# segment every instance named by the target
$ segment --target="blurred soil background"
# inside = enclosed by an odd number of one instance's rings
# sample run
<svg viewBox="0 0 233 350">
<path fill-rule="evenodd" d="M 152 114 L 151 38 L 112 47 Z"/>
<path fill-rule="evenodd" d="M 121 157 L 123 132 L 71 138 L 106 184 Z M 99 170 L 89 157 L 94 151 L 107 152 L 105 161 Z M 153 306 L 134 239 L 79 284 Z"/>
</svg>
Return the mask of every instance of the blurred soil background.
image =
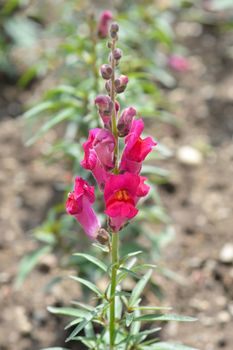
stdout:
<svg viewBox="0 0 233 350">
<path fill-rule="evenodd" d="M 175 272 L 180 277 L 175 281 L 166 279 L 155 274 L 154 279 L 164 287 L 164 304 L 171 305 L 176 313 L 182 313 L 198 317 L 198 322 L 185 324 L 169 323 L 164 326 L 160 338 L 168 340 L 177 340 L 202 350 L 232 350 L 233 346 L 233 203 L 233 145 L 232 141 L 233 129 L 233 62 L 227 53 L 229 47 L 233 45 L 233 33 L 220 32 L 214 26 L 190 22 L 178 22 L 174 28 L 179 40 L 189 51 L 189 70 L 184 73 L 176 73 L 177 85 L 174 89 L 164 89 L 167 99 L 174 105 L 175 113 L 180 123 L 180 128 L 169 125 L 157 125 L 151 120 L 148 125 L 157 139 L 167 145 L 173 152 L 173 156 L 166 161 L 165 168 L 171 172 L 171 177 L 168 183 L 158 186 L 164 204 L 172 218 L 176 231 L 176 236 L 164 249 L 160 263 Z M 14 283 L 20 259 L 37 245 L 31 238 L 29 231 L 42 222 L 48 209 L 57 197 L 59 184 L 65 182 L 67 174 L 61 164 L 47 165 L 42 158 L 44 148 L 55 136 L 55 131 L 50 131 L 42 141 L 27 149 L 23 144 L 24 124 L 20 116 L 23 109 L 22 105 L 32 99 L 36 99 L 50 82 L 48 77 L 42 81 L 35 81 L 26 91 L 18 88 L 14 81 L 2 76 L 0 86 L 0 195 L 1 201 L 0 224 L 1 230 L 0 253 L 0 350 L 35 350 L 48 346 L 64 344 L 65 334 L 63 330 L 64 321 L 49 314 L 46 310 L 47 305 L 67 305 L 72 298 L 76 299 L 81 295 L 77 285 L 66 279 L 46 292 L 45 287 L 53 277 L 70 274 L 70 271 L 59 271 L 58 258 L 49 253 L 43 257 L 37 267 L 28 277 L 20 290 L 15 290 Z M 157 304 L 161 302 L 149 290 L 146 296 L 148 302 Z"/>
</svg>

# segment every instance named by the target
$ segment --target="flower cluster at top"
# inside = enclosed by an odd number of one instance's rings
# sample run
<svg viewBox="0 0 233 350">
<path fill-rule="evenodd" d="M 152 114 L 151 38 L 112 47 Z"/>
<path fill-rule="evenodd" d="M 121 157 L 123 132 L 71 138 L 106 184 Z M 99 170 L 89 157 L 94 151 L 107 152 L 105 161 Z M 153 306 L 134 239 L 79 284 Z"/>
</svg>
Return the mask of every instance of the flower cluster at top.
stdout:
<svg viewBox="0 0 233 350">
<path fill-rule="evenodd" d="M 104 127 L 100 128 L 90 129 L 87 141 L 83 144 L 84 154 L 84 158 L 81 162 L 81 166 L 85 169 L 91 171 L 98 185 L 104 196 L 105 208 L 105 213 L 108 217 L 108 225 L 112 232 L 117 232 L 122 229 L 127 222 L 138 214 L 138 210 L 136 206 L 140 198 L 148 194 L 150 187 L 145 184 L 146 178 L 140 175 L 143 162 L 156 143 L 151 137 L 142 138 L 142 133 L 144 129 L 144 123 L 142 119 L 136 119 L 137 112 L 134 107 L 129 107 L 121 111 L 120 104 L 116 99 L 117 95 L 123 93 L 127 86 L 128 82 L 128 77 L 124 75 L 116 76 L 116 69 L 122 57 L 122 51 L 116 45 L 118 38 L 119 25 L 113 22 L 110 28 L 110 33 L 111 41 L 107 43 L 110 50 L 109 63 L 101 65 L 100 72 L 105 81 L 106 95 L 100 95 L 96 97 L 95 102 Z M 81 225 L 88 236 L 93 239 L 97 239 L 102 230 L 100 223 L 92 207 L 95 200 L 94 187 L 90 186 L 86 181 L 79 177 L 76 177 L 75 182 L 74 191 L 69 193 L 66 205 L 67 212 L 75 217 Z M 124 147 L 121 156 L 119 156 L 119 141 L 124 138 Z"/>
</svg>

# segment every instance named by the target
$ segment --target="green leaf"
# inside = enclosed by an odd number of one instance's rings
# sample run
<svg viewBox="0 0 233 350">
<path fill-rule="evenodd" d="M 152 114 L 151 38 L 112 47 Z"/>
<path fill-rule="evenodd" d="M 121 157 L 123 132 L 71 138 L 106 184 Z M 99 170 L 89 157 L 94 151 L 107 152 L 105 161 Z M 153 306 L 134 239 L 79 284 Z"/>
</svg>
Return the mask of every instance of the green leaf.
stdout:
<svg viewBox="0 0 233 350">
<path fill-rule="evenodd" d="M 74 276 L 70 276 L 70 278 L 84 285 L 94 292 L 94 293 L 98 295 L 98 297 L 102 297 L 103 295 L 101 291 L 91 282 L 79 277 Z"/>
<path fill-rule="evenodd" d="M 41 350 L 69 350 L 69 349 L 61 347 L 52 347 L 48 348 L 44 348 Z"/>
<path fill-rule="evenodd" d="M 89 322 L 91 322 L 91 321 L 96 315 L 98 311 L 97 310 L 95 311 L 94 312 L 89 314 L 86 318 L 84 318 L 82 322 L 81 321 L 77 327 L 76 327 L 65 341 L 66 342 L 67 342 L 73 339 L 80 331 L 86 327 Z"/>
<path fill-rule="evenodd" d="M 73 116 L 75 112 L 75 109 L 73 108 L 67 108 L 59 112 L 55 117 L 51 117 L 40 129 L 35 135 L 28 140 L 26 141 L 26 145 L 29 146 L 31 145 L 42 136 L 47 132 L 53 127 L 63 121 Z"/>
<path fill-rule="evenodd" d="M 94 243 L 91 245 L 101 250 L 106 253 L 110 252 L 109 251 L 109 248 L 106 246 L 102 245 L 98 243 Z"/>
<path fill-rule="evenodd" d="M 143 251 L 134 251 L 136 252 L 129 253 L 122 257 L 119 262 L 120 265 L 124 264 L 127 260 L 138 255 L 143 253 Z"/>
<path fill-rule="evenodd" d="M 185 316 L 173 314 L 148 314 L 146 315 L 140 316 L 134 319 L 134 321 L 151 321 L 149 322 L 156 321 L 170 321 L 187 322 L 192 322 L 197 320 L 198 319 L 189 316 Z"/>
<path fill-rule="evenodd" d="M 107 272 L 108 268 L 102 261 L 97 258 L 92 256 L 92 255 L 80 253 L 76 253 L 72 255 L 82 257 L 91 262 L 97 266 L 105 272 Z"/>
<path fill-rule="evenodd" d="M 20 263 L 18 275 L 17 275 L 15 283 L 16 288 L 20 288 L 28 275 L 33 269 L 37 264 L 42 256 L 50 252 L 52 247 L 48 246 L 44 246 L 44 247 L 37 249 L 23 257 L 23 258 Z"/>
<path fill-rule="evenodd" d="M 66 307 L 62 308 L 64 307 L 58 308 L 60 307 L 47 307 L 47 309 L 50 313 L 58 315 L 70 316 L 75 317 L 81 317 L 81 318 L 85 317 L 91 313 L 86 311 L 74 308 Z"/>
<path fill-rule="evenodd" d="M 29 119 L 30 119 L 47 110 L 55 108 L 54 107 L 54 102 L 50 101 L 47 101 L 40 103 L 26 112 L 24 114 L 24 118 Z"/>
<path fill-rule="evenodd" d="M 130 326 L 132 322 L 134 317 L 134 313 L 132 312 L 128 313 L 127 311 L 126 313 L 126 327 L 129 327 Z"/>
<path fill-rule="evenodd" d="M 140 280 L 140 276 L 138 275 L 133 271 L 123 267 L 122 267 L 118 270 L 124 272 L 125 272 L 125 273 L 130 275 L 134 278 L 138 280 L 139 278 Z"/>
<path fill-rule="evenodd" d="M 140 296 L 149 280 L 152 274 L 152 270 L 149 270 L 136 285 L 133 290 L 130 297 L 129 302 L 129 307 L 137 306 L 136 305 Z"/>
<path fill-rule="evenodd" d="M 171 307 L 155 306 L 138 306 L 131 308 L 134 310 L 148 311 L 153 310 L 169 310 L 173 309 Z"/>
<path fill-rule="evenodd" d="M 157 268 L 157 265 L 151 264 L 139 264 L 141 265 L 137 265 L 132 267 L 132 271 L 139 271 L 143 269 L 149 269 L 147 268 L 153 269 Z"/>
<path fill-rule="evenodd" d="M 89 311 L 94 311 L 95 308 L 93 306 L 81 303 L 82 302 L 75 301 L 71 301 L 71 304 L 79 306 L 82 308 L 83 308 Z"/>
<path fill-rule="evenodd" d="M 198 350 L 198 349 L 186 346 L 181 344 L 162 342 L 157 342 L 159 343 L 151 344 L 150 345 L 150 346 L 143 347 L 144 350 Z"/>
<path fill-rule="evenodd" d="M 92 337 L 84 337 L 78 336 L 80 337 L 74 337 L 73 340 L 77 340 L 81 342 L 87 347 L 90 349 L 94 349 L 96 344 L 96 338 Z"/>
</svg>

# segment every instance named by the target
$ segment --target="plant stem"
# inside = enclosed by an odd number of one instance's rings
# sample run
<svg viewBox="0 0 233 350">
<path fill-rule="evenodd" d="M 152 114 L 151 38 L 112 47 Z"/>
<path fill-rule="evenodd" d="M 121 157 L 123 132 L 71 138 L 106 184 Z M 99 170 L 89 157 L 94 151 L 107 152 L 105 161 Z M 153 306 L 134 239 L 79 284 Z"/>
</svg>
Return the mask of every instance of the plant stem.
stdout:
<svg viewBox="0 0 233 350">
<path fill-rule="evenodd" d="M 117 283 L 116 282 L 117 273 L 118 265 L 118 244 L 119 236 L 118 232 L 112 232 L 112 247 L 111 252 L 112 256 L 111 258 L 112 262 L 111 279 L 110 304 L 110 313 L 109 332 L 109 336 L 110 350 L 115 350 L 115 325 L 116 321 L 115 316 L 115 295 Z M 113 173 L 118 174 L 118 154 L 119 150 L 118 143 L 117 118 L 115 106 L 115 94 L 116 96 L 114 81 L 115 83 L 115 58 L 114 60 L 113 55 L 115 48 L 115 38 L 112 41 L 112 56 L 111 65 L 112 69 L 111 84 L 111 92 L 110 96 L 113 104 L 112 119 L 111 117 L 112 127 L 112 132 L 114 136 L 115 140 L 115 147 L 114 151 L 115 161 L 115 168 L 113 169 Z"/>
<path fill-rule="evenodd" d="M 118 173 L 118 138 L 117 123 L 117 119 L 115 105 L 115 95 L 116 95 L 114 83 L 115 81 L 115 61 L 113 57 L 113 55 L 115 47 L 115 41 L 113 38 L 112 43 L 112 58 L 111 65 L 112 69 L 111 86 L 111 99 L 113 103 L 112 122 L 112 132 L 115 138 L 115 147 L 114 151 L 115 159 L 115 164 L 114 173 Z"/>
<path fill-rule="evenodd" d="M 110 297 L 111 301 L 110 306 L 110 321 L 109 326 L 110 346 L 110 350 L 114 350 L 115 336 L 115 300 L 116 282 L 118 263 L 118 233 L 113 231 L 112 236 L 112 252 L 111 250 L 112 256 L 112 263 L 111 284 L 111 292 Z"/>
</svg>

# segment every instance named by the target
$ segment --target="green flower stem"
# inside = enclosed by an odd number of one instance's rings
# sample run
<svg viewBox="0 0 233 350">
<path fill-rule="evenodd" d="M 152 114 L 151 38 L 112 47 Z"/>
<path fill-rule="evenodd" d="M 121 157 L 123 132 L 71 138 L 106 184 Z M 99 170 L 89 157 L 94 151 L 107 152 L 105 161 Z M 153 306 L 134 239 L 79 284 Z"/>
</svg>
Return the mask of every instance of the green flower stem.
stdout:
<svg viewBox="0 0 233 350">
<path fill-rule="evenodd" d="M 118 259 L 118 244 L 119 236 L 118 232 L 112 232 L 112 247 L 111 251 L 112 257 L 111 285 L 110 298 L 110 313 L 109 332 L 109 336 L 110 350 L 115 350 L 115 332 L 116 334 L 115 327 L 116 322 L 115 315 L 115 295 L 117 283 L 116 282 L 117 272 L 119 260 Z M 114 151 L 115 159 L 115 167 L 113 170 L 113 174 L 118 174 L 118 154 L 119 150 L 118 143 L 117 118 L 115 107 L 115 94 L 116 96 L 114 81 L 115 83 L 115 61 L 113 57 L 115 46 L 115 39 L 113 39 L 111 47 L 112 55 L 111 65 L 112 69 L 111 84 L 111 92 L 110 96 L 113 104 L 113 109 L 111 121 L 112 121 L 112 132 L 114 136 L 115 140 L 115 147 Z"/>
<path fill-rule="evenodd" d="M 111 299 L 110 306 L 110 319 L 109 326 L 110 346 L 110 350 L 114 350 L 115 336 L 115 300 L 116 282 L 118 263 L 118 238 L 119 234 L 117 232 L 113 232 L 112 235 L 112 252 L 111 250 L 112 256 L 112 263 L 111 284 L 111 288 L 110 301 Z"/>
<path fill-rule="evenodd" d="M 114 151 L 115 159 L 115 164 L 114 173 L 118 174 L 118 149 L 119 151 L 118 142 L 118 138 L 117 123 L 117 119 L 115 107 L 115 95 L 116 95 L 114 83 L 115 81 L 115 61 L 113 57 L 113 55 L 115 47 L 115 41 L 113 38 L 112 43 L 112 58 L 111 65 L 112 69 L 111 86 L 111 96 L 110 96 L 113 103 L 112 122 L 112 132 L 115 138 L 115 147 Z"/>
</svg>

